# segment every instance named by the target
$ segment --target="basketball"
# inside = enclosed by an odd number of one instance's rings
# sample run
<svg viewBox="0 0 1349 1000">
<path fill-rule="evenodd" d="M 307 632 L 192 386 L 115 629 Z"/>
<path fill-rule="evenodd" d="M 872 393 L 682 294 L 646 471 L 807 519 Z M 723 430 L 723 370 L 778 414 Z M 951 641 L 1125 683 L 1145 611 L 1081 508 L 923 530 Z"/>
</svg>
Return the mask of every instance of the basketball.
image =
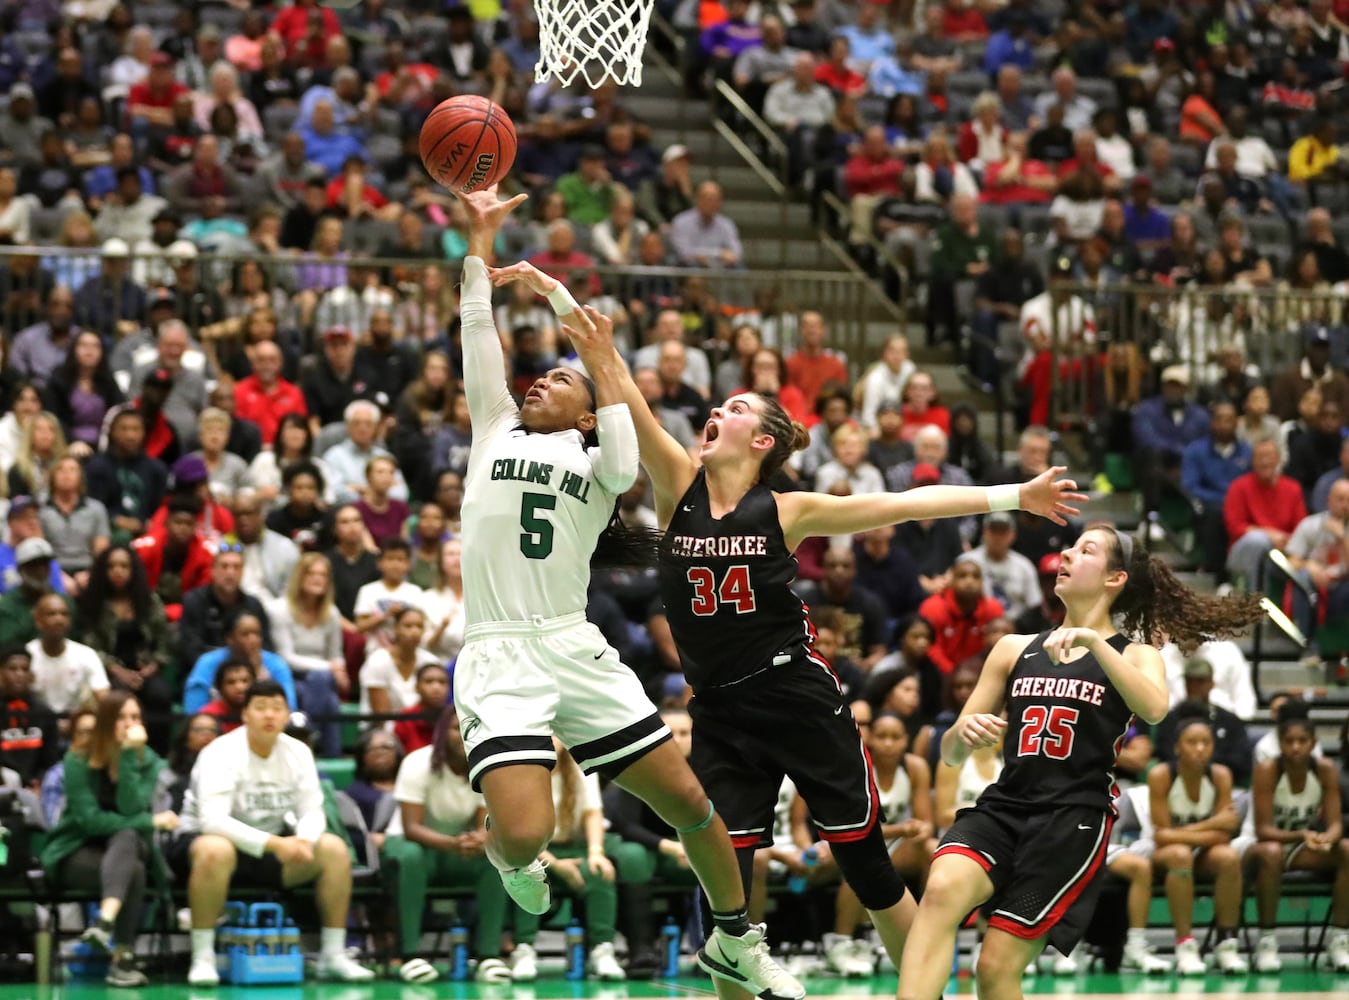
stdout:
<svg viewBox="0 0 1349 1000">
<path fill-rule="evenodd" d="M 447 99 L 431 112 L 421 129 L 419 141 L 420 156 L 427 171 L 436 182 L 454 191 L 468 192 L 497 183 L 507 175 L 516 156 L 517 138 L 514 124 L 502 107 L 482 96 L 465 95 Z"/>
</svg>

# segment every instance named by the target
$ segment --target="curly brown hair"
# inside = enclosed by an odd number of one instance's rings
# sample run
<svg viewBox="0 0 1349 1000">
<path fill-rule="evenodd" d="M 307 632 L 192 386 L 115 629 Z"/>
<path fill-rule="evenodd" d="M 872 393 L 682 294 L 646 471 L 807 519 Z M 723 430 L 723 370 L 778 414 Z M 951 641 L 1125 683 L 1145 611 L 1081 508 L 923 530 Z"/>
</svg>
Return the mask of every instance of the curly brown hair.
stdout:
<svg viewBox="0 0 1349 1000">
<path fill-rule="evenodd" d="M 1232 596 L 1221 598 L 1198 594 L 1186 586 L 1164 561 L 1152 555 L 1141 544 L 1131 540 L 1132 557 L 1126 567 L 1122 537 L 1114 525 L 1102 522 L 1091 525 L 1086 530 L 1100 530 L 1107 540 L 1107 568 L 1113 571 L 1125 570 L 1129 576 L 1126 583 L 1115 599 L 1111 612 L 1120 618 L 1122 631 L 1154 645 L 1162 645 L 1169 637 L 1186 655 L 1206 641 L 1235 637 L 1265 616 L 1259 595 Z"/>
</svg>

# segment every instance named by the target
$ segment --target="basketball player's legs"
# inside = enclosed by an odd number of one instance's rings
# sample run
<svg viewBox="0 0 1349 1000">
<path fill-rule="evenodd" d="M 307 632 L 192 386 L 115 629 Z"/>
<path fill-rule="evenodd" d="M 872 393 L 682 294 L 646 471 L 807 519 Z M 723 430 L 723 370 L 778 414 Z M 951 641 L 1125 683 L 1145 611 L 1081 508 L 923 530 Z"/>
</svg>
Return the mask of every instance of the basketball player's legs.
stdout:
<svg viewBox="0 0 1349 1000">
<path fill-rule="evenodd" d="M 984 866 L 966 854 L 953 852 L 939 855 L 932 862 L 924 895 L 906 939 L 899 968 L 898 1000 L 937 1000 L 942 994 L 950 973 L 957 932 L 969 914 L 992 897 L 994 886 Z M 1014 969 L 1017 980 L 1028 962 L 1028 958 Z M 984 940 L 984 950 L 995 932 L 990 931 Z"/>
<path fill-rule="evenodd" d="M 1191 936 L 1193 925 L 1195 855 L 1190 844 L 1174 843 L 1159 847 L 1153 852 L 1152 863 L 1159 872 L 1164 872 L 1164 882 L 1168 906 L 1177 940 L 1182 941 Z"/>
<path fill-rule="evenodd" d="M 983 940 L 975 973 L 979 1000 L 1019 1000 L 1023 997 L 1022 980 L 1024 970 L 1043 950 L 1049 940 L 1044 936 L 1027 939 L 991 927 Z"/>
<path fill-rule="evenodd" d="M 555 824 L 550 769 L 537 763 L 497 767 L 482 774 L 479 783 L 488 808 L 489 826 L 485 850 L 492 863 L 501 870 L 528 867 L 547 845 L 553 833 Z"/>
<path fill-rule="evenodd" d="M 1349 837 L 1331 844 L 1326 850 L 1316 850 L 1308 846 L 1297 852 L 1288 862 L 1287 870 L 1334 872 L 1335 876 L 1332 890 L 1331 923 L 1338 928 L 1349 928 Z"/>
<path fill-rule="evenodd" d="M 1239 924 L 1243 894 L 1241 856 L 1231 844 L 1218 844 L 1200 851 L 1194 861 L 1195 875 L 1214 882 L 1214 925 L 1221 930 L 1235 931 Z"/>
</svg>

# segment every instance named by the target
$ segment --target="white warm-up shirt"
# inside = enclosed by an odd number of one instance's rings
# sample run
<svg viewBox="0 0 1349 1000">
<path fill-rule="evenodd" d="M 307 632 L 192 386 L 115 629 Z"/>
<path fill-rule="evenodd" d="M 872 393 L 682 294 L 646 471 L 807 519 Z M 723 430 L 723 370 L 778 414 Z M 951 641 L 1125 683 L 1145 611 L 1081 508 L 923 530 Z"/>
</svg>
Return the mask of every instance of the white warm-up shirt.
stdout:
<svg viewBox="0 0 1349 1000">
<path fill-rule="evenodd" d="M 313 754 L 305 744 L 282 733 L 267 758 L 255 754 L 248 744 L 246 728 L 241 727 L 209 743 L 198 755 L 185 798 L 179 833 L 200 833 L 224 836 L 242 853 L 261 858 L 270 836 L 294 835 L 315 844 L 326 830 L 323 795 Z"/>
<path fill-rule="evenodd" d="M 449 836 L 457 836 L 476 828 L 477 813 L 486 806 L 484 797 L 473 790 L 467 777 L 461 777 L 445 766 L 438 775 L 431 771 L 432 746 L 418 749 L 407 756 L 400 765 L 393 795 L 398 803 L 421 804 L 424 808 L 424 824 L 439 833 Z M 404 834 L 401 809 L 396 810 L 387 832 L 391 836 Z"/>
<path fill-rule="evenodd" d="M 470 256 L 465 261 L 461 303 L 464 382 L 474 433 L 462 511 L 463 569 L 467 625 L 555 618 L 586 610 L 591 558 L 597 540 L 610 521 L 618 496 L 635 482 L 639 459 L 636 435 L 626 403 L 604 406 L 597 410 L 599 447 L 585 448 L 580 432 L 569 430 L 548 434 L 526 432 L 520 422 L 520 412 L 507 388 L 505 365 L 490 302 L 491 283 L 482 259 Z"/>
</svg>

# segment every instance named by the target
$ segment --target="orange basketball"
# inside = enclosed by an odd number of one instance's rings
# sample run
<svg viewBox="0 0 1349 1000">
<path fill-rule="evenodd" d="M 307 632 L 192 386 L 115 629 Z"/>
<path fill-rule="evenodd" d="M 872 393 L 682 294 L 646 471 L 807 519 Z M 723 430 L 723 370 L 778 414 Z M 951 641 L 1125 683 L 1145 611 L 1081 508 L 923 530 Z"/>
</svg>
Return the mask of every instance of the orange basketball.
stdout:
<svg viewBox="0 0 1349 1000">
<path fill-rule="evenodd" d="M 505 177 L 513 163 L 517 148 L 516 130 L 511 119 L 499 105 L 482 96 L 465 95 L 448 99 L 436 107 L 427 118 L 420 131 L 419 148 L 424 166 L 433 179 L 451 190 L 467 192 L 495 184 Z"/>
</svg>

